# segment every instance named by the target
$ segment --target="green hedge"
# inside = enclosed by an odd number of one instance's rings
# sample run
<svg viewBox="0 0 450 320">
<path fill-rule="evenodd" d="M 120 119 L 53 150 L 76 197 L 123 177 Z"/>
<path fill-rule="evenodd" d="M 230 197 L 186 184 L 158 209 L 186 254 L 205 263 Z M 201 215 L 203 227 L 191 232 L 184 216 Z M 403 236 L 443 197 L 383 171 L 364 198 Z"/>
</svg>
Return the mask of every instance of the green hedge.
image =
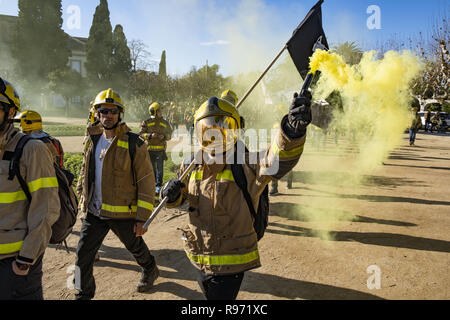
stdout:
<svg viewBox="0 0 450 320">
<path fill-rule="evenodd" d="M 64 164 L 65 168 L 75 175 L 74 186 L 77 182 L 78 181 L 83 159 L 83 155 L 80 153 L 65 153 L 64 158 Z M 171 179 L 176 177 L 176 173 L 180 166 L 175 164 L 171 161 L 170 153 L 168 153 L 168 160 L 164 162 L 164 175 L 163 179 L 165 183 Z"/>
</svg>

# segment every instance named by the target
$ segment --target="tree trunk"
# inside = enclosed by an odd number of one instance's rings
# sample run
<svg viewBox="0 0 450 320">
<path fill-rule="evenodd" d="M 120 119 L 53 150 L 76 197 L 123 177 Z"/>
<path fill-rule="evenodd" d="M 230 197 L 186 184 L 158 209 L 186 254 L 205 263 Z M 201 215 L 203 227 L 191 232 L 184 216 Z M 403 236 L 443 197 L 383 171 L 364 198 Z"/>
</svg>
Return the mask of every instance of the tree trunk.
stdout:
<svg viewBox="0 0 450 320">
<path fill-rule="evenodd" d="M 66 102 L 66 106 L 65 115 L 67 117 L 69 117 L 70 100 L 70 98 L 69 97 L 65 97 Z"/>
</svg>

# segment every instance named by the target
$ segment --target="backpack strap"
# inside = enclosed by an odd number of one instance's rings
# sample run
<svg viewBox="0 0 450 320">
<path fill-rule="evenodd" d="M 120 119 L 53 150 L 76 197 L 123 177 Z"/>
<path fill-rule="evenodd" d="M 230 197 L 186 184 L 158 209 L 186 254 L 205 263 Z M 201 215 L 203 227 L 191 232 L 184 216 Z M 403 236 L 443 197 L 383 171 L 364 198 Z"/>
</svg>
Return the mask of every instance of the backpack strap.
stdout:
<svg viewBox="0 0 450 320">
<path fill-rule="evenodd" d="M 255 209 L 250 195 L 248 191 L 248 186 L 246 177 L 242 166 L 243 165 L 235 163 L 231 165 L 231 170 L 236 183 L 241 190 L 242 190 L 243 194 L 248 206 L 249 210 L 255 220 L 257 214 Z"/>
<path fill-rule="evenodd" d="M 244 170 L 243 169 L 243 165 L 238 163 L 238 159 L 237 158 L 238 154 L 238 150 L 242 149 L 235 149 L 234 156 L 234 162 L 231 166 L 231 170 L 236 183 L 243 193 L 245 199 L 247 203 L 249 210 L 255 220 L 257 215 L 257 214 L 255 209 L 250 195 L 248 191 L 248 185 Z M 242 144 L 243 142 L 238 140 L 237 144 Z M 248 150 L 244 144 L 245 152 L 248 152 Z"/>
<path fill-rule="evenodd" d="M 250 195 L 248 191 L 248 185 L 244 170 L 243 165 L 238 163 L 238 150 L 242 150 L 242 148 L 239 144 L 244 145 L 244 149 L 246 153 L 250 152 L 242 141 L 238 140 L 237 143 L 237 149 L 235 149 L 234 158 L 234 162 L 231 166 L 231 170 L 236 183 L 243 193 L 244 197 L 246 201 L 250 212 L 255 220 L 257 215 L 256 211 L 254 206 Z M 269 189 L 266 187 L 267 191 Z"/>
<path fill-rule="evenodd" d="M 3 160 L 9 160 L 10 162 L 8 174 L 8 180 L 12 181 L 16 176 L 29 202 L 31 202 L 32 198 L 31 194 L 27 185 L 20 172 L 20 160 L 23 153 L 23 149 L 28 142 L 34 138 L 24 135 L 19 141 L 16 146 L 15 150 L 13 154 L 9 154 L 5 153 Z M 10 159 L 6 158 L 10 157 Z"/>
<path fill-rule="evenodd" d="M 131 132 L 126 133 L 128 134 L 129 140 L 128 148 L 131 160 L 131 166 L 133 181 L 133 185 L 136 185 L 136 179 L 137 181 L 136 174 L 134 168 L 134 161 L 136 153 L 136 150 L 137 146 L 141 147 L 144 143 L 144 142 L 140 137 L 139 135 Z"/>
</svg>

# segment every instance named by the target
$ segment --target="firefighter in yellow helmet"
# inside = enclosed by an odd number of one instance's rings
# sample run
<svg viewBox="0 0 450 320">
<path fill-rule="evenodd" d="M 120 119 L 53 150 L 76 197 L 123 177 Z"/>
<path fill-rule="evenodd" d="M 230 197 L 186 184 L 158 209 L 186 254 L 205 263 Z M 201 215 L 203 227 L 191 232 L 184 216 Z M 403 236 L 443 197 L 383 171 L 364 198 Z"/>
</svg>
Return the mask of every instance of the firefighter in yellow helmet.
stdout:
<svg viewBox="0 0 450 320">
<path fill-rule="evenodd" d="M 199 284 L 206 298 L 231 300 L 237 297 L 245 272 L 261 266 L 258 244 L 261 229 L 255 229 L 253 212 L 258 211 L 261 196 L 268 197 L 267 187 L 270 182 L 282 178 L 296 165 L 302 153 L 306 137 L 306 129 L 311 121 L 310 100 L 296 95 L 289 112 L 280 122 L 281 129 L 272 145 L 264 153 L 250 154 L 241 140 L 241 118 L 234 105 L 226 100 L 211 96 L 197 111 L 195 117 L 195 131 L 201 150 L 195 155 L 196 167 L 191 171 L 187 184 L 177 179 L 172 179 L 164 187 L 161 193 L 162 198 L 168 197 L 168 207 L 175 207 L 187 200 L 189 204 L 189 223 L 182 228 L 186 254 L 199 273 Z M 180 169 L 180 173 L 184 171 L 191 159 L 187 159 Z"/>
<path fill-rule="evenodd" d="M 54 169 L 52 156 L 43 142 L 36 139 L 27 140 L 26 135 L 20 132 L 13 124 L 15 114 L 20 111 L 20 100 L 18 95 L 11 84 L 0 78 L 0 152 L 2 156 L 0 182 L 0 300 L 43 300 L 42 277 L 42 261 L 44 253 L 52 234 L 52 225 L 58 220 L 60 209 L 60 202 L 58 194 L 58 184 Z M 16 169 L 10 167 L 14 158 L 15 152 L 26 140 L 20 160 L 20 168 Z M 20 181 L 30 188 L 23 189 Z"/>
<path fill-rule="evenodd" d="M 154 171 L 156 182 L 156 194 L 159 195 L 162 186 L 164 173 L 164 161 L 168 159 L 166 154 L 167 142 L 171 139 L 172 133 L 172 129 L 168 121 L 166 121 L 163 117 L 161 106 L 158 102 L 154 102 L 149 107 L 150 118 L 142 122 L 139 134 L 142 138 L 148 142 L 148 150 Z"/>
<path fill-rule="evenodd" d="M 15 117 L 15 120 L 20 123 L 20 127 L 22 132 L 32 137 L 32 138 L 39 139 L 44 142 L 52 154 L 55 162 L 62 168 L 64 164 L 64 153 L 63 148 L 61 142 L 57 139 L 51 136 L 47 133 L 43 131 L 42 122 L 42 118 L 38 112 L 30 110 L 22 112 Z"/>
<path fill-rule="evenodd" d="M 120 95 L 111 89 L 99 92 L 92 105 L 97 114 L 98 124 L 88 127 L 88 138 L 85 146 L 84 157 L 77 190 L 80 201 L 79 209 L 83 219 L 80 238 L 77 250 L 76 266 L 79 271 L 80 281 L 76 286 L 77 291 L 76 299 L 82 300 L 94 298 L 96 288 L 93 273 L 93 267 L 96 254 L 108 232 L 112 230 L 134 257 L 142 269 L 142 276 L 137 288 L 138 292 L 148 291 L 153 285 L 159 274 L 155 260 L 141 236 L 148 230 L 142 227 L 153 212 L 155 187 L 154 176 L 145 143 L 137 134 L 133 134 L 126 124 L 120 119 L 126 109 Z"/>
</svg>

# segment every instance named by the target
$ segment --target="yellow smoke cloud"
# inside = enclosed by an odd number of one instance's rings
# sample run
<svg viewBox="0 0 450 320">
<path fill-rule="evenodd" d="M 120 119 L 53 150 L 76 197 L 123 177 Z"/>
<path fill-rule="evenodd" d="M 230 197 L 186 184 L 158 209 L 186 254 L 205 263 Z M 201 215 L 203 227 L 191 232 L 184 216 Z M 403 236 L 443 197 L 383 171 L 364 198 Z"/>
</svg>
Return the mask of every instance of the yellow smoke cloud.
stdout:
<svg viewBox="0 0 450 320">
<path fill-rule="evenodd" d="M 332 91 L 338 91 L 342 97 L 344 112 L 335 111 L 330 131 L 337 130 L 341 139 L 347 142 L 336 146 L 328 144 L 328 148 L 336 148 L 337 159 L 318 155 L 314 162 L 318 171 L 313 173 L 311 179 L 317 181 L 326 173 L 331 173 L 326 184 L 326 194 L 309 200 L 309 206 L 302 208 L 300 215 L 308 221 L 315 223 L 316 236 L 328 240 L 332 239 L 331 232 L 343 218 L 350 219 L 348 212 L 351 212 L 350 204 L 340 197 L 343 191 L 357 194 L 366 176 L 373 173 L 375 169 L 380 168 L 383 162 L 395 148 L 401 145 L 404 131 L 412 121 L 410 86 L 412 81 L 423 68 L 419 58 L 409 51 L 399 52 L 391 51 L 386 53 L 383 58 L 377 60 L 375 51 L 365 52 L 359 65 L 350 66 L 345 63 L 343 58 L 335 53 L 319 50 L 312 56 L 310 64 L 312 72 L 321 71 L 321 76 L 314 91 L 314 99 L 326 99 Z M 356 153 L 348 153 L 349 144 Z"/>
<path fill-rule="evenodd" d="M 352 135 L 355 143 L 360 151 L 357 159 L 358 171 L 362 173 L 375 168 L 384 160 L 393 149 L 400 145 L 403 132 L 411 122 L 410 103 L 412 99 L 410 92 L 411 81 L 418 75 L 422 67 L 419 58 L 409 51 L 398 52 L 394 51 L 387 52 L 382 59 L 376 59 L 376 51 L 365 52 L 359 65 L 350 66 L 345 63 L 342 57 L 334 53 L 318 50 L 311 59 L 311 68 L 312 72 L 321 71 L 321 76 L 314 94 L 317 97 L 325 98 L 334 90 L 339 91 L 343 99 L 344 113 L 336 113 L 332 126 L 345 134 Z"/>
</svg>

